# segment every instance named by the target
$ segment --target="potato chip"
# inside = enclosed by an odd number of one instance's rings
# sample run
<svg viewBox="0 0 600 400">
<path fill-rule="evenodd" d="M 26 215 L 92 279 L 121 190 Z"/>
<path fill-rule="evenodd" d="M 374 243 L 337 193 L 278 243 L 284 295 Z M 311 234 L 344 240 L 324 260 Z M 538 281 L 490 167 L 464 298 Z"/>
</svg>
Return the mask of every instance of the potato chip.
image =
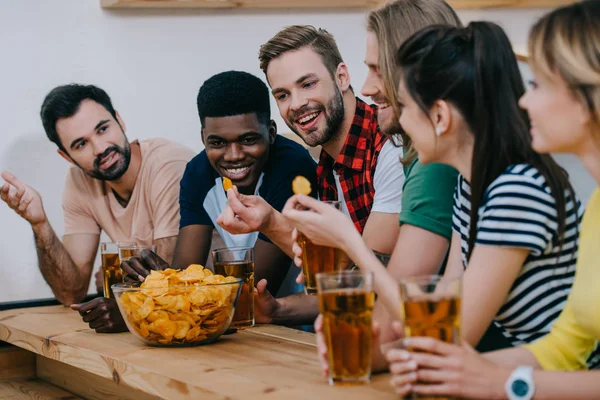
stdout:
<svg viewBox="0 0 600 400">
<path fill-rule="evenodd" d="M 192 264 L 178 275 L 179 280 L 191 284 L 201 282 L 205 277 L 205 271 L 200 265 Z"/>
<path fill-rule="evenodd" d="M 152 312 L 147 316 L 146 320 L 151 323 L 157 320 L 162 319 L 169 319 L 169 314 L 167 311 L 161 310 L 157 310 Z"/>
<path fill-rule="evenodd" d="M 161 319 L 149 324 L 148 328 L 150 332 L 158 333 L 165 338 L 172 338 L 177 328 L 177 325 L 175 321 Z"/>
<path fill-rule="evenodd" d="M 120 298 L 124 313 L 135 331 L 148 342 L 166 345 L 176 344 L 197 343 L 222 333 L 227 323 L 232 319 L 233 305 L 237 295 L 238 285 L 218 285 L 238 281 L 236 277 L 216 275 L 196 263 L 181 271 L 170 269 L 159 271 L 151 271 L 140 287 L 147 290 L 138 293 L 134 292 L 123 293 Z"/>
<path fill-rule="evenodd" d="M 311 191 L 312 191 L 311 186 L 311 184 L 309 180 L 302 176 L 297 176 L 293 179 L 292 184 L 292 189 L 294 194 L 299 194 L 310 195 Z"/>
<path fill-rule="evenodd" d="M 153 297 L 148 296 L 145 300 L 141 307 L 139 308 L 139 312 L 142 317 L 142 318 L 146 318 L 154 309 L 154 302 L 152 298 Z"/>
<path fill-rule="evenodd" d="M 154 299 L 155 302 L 157 307 L 158 308 L 166 310 L 174 310 L 177 303 L 177 300 L 175 296 L 169 295 L 165 295 L 163 296 L 159 296 Z"/>
<path fill-rule="evenodd" d="M 186 295 L 177 295 L 176 298 L 177 302 L 176 300 L 175 310 L 179 311 L 188 312 L 190 309 L 191 303 L 188 296 Z"/>
<path fill-rule="evenodd" d="M 193 305 L 201 305 L 206 303 L 208 299 L 208 297 L 205 292 L 205 290 L 201 287 L 197 287 L 190 295 L 190 300 Z"/>
<path fill-rule="evenodd" d="M 149 331 L 148 327 L 149 325 L 145 322 L 140 323 L 139 332 L 143 337 L 148 337 L 150 332 Z"/>
<path fill-rule="evenodd" d="M 177 321 L 187 321 L 190 325 L 194 325 L 201 319 L 197 316 L 189 312 L 185 312 L 187 313 L 179 313 L 175 315 Z"/>
<path fill-rule="evenodd" d="M 200 327 L 197 326 L 195 327 L 190 329 L 186 334 L 185 338 L 187 341 L 191 341 L 194 340 L 202 334 L 202 330 L 201 332 Z"/>
<path fill-rule="evenodd" d="M 190 329 L 191 325 L 188 321 L 176 321 L 176 330 L 173 336 L 177 339 L 182 339 L 186 337 L 187 333 Z"/>
<path fill-rule="evenodd" d="M 225 191 L 227 191 L 233 187 L 232 181 L 228 178 L 227 177 L 223 177 L 222 179 L 223 183 L 223 187 Z"/>
</svg>

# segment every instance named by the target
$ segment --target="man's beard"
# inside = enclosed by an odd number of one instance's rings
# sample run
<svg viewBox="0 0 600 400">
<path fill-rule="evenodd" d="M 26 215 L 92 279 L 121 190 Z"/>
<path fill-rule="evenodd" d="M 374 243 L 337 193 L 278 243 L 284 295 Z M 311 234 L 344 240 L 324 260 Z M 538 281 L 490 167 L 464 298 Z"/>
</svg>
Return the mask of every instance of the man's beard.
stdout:
<svg viewBox="0 0 600 400">
<path fill-rule="evenodd" d="M 131 160 L 131 148 L 129 143 L 126 138 L 124 147 L 114 145 L 106 149 L 104 153 L 98 156 L 94 161 L 94 168 L 90 170 L 85 169 L 78 165 L 86 174 L 95 179 L 103 181 L 114 181 L 119 179 L 124 175 L 128 168 Z M 100 163 L 102 159 L 108 156 L 111 152 L 115 152 L 114 158 L 118 153 L 122 157 L 107 169 L 105 170 L 100 168 Z"/>
<path fill-rule="evenodd" d="M 378 119 L 378 121 L 380 130 L 389 137 L 392 137 L 402 132 L 403 132 L 403 130 L 397 118 L 396 119 L 395 116 L 388 120 L 380 123 Z"/>
<path fill-rule="evenodd" d="M 345 113 L 343 95 L 336 85 L 334 88 L 335 92 L 334 96 L 331 98 L 327 105 L 327 114 L 325 108 L 321 105 L 314 108 L 304 108 L 295 113 L 293 118 L 286 122 L 290 129 L 304 140 L 307 145 L 311 147 L 315 147 L 326 143 L 339 134 L 339 130 L 344 121 Z M 318 111 L 324 113 L 326 118 L 326 126 L 320 136 L 311 134 L 316 130 L 311 131 L 303 137 L 294 127 L 294 123 L 300 115 L 312 112 L 310 111 Z"/>
</svg>

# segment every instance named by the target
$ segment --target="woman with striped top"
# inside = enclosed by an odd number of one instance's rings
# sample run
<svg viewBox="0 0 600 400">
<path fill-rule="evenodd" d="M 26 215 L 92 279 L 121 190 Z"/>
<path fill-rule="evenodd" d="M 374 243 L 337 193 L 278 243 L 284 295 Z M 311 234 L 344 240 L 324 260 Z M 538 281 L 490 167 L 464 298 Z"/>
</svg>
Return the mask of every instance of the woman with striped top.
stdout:
<svg viewBox="0 0 600 400">
<path fill-rule="evenodd" d="M 454 234 L 453 241 L 454 251 L 451 265 L 457 269 L 469 267 L 465 274 L 464 339 L 473 344 L 495 310 L 493 322 L 514 346 L 530 342 L 546 334 L 562 310 L 574 279 L 577 252 L 578 226 L 583 210 L 579 203 L 573 203 L 567 190 L 563 233 L 560 237 L 557 205 L 546 177 L 531 163 L 525 162 L 509 166 L 491 182 L 484 192 L 476 214 L 471 214 L 471 186 L 464 176 L 460 175 L 454 198 L 453 228 Z M 470 243 L 472 220 L 477 222 L 472 254 L 481 246 L 480 257 L 469 264 Z M 513 250 L 522 255 L 512 262 L 505 262 L 504 257 Z M 494 261 L 481 262 L 492 255 Z M 460 248 L 461 265 L 457 262 L 458 253 Z M 454 274 L 450 268 L 448 274 Z"/>
<path fill-rule="evenodd" d="M 528 345 L 487 354 L 483 357 L 467 349 L 425 338 L 412 339 L 405 344 L 416 350 L 430 353 L 410 353 L 396 350 L 388 353 L 397 391 L 402 394 L 413 392 L 430 395 L 458 396 L 462 398 L 492 399 L 503 398 L 524 400 L 537 399 L 600 399 L 600 373 L 596 371 L 562 372 L 557 371 L 584 369 L 589 356 L 600 339 L 600 292 L 597 285 L 600 275 L 600 189 L 596 189 L 590 200 L 582 223 L 577 270 L 574 283 L 566 305 L 549 334 Z M 530 64 L 536 80 L 532 82 L 531 89 L 520 101 L 531 117 L 534 150 L 541 152 L 565 152 L 575 154 L 600 186 L 600 0 L 587 0 L 560 8 L 544 16 L 533 27 L 529 38 Z"/>
<path fill-rule="evenodd" d="M 465 28 L 439 27 L 425 28 L 405 42 L 398 52 L 398 66 L 401 73 L 398 96 L 402 107 L 400 123 L 410 137 L 422 163 L 438 162 L 454 166 L 460 173 L 454 199 L 453 234 L 446 274 L 452 276 L 464 271 L 461 334 L 463 341 L 474 346 L 478 342 L 492 322 L 513 345 L 530 342 L 547 333 L 563 308 L 573 281 L 577 256 L 577 240 L 580 218 L 583 212 L 565 173 L 550 156 L 536 154 L 532 149 L 527 114 L 519 108 L 518 101 L 525 91 L 519 69 L 509 41 L 500 27 L 492 23 L 474 22 Z"/>
</svg>

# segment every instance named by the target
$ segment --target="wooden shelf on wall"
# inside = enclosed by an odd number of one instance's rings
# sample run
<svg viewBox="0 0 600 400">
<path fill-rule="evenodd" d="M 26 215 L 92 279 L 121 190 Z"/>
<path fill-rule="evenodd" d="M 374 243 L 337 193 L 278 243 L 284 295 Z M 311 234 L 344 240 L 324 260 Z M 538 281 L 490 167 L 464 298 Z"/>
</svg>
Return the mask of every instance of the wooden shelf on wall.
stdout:
<svg viewBox="0 0 600 400">
<path fill-rule="evenodd" d="M 107 8 L 214 8 L 244 8 L 248 9 L 255 8 L 269 8 L 273 9 L 280 8 L 374 8 L 381 4 L 382 0 L 101 0 L 102 7 Z"/>
<path fill-rule="evenodd" d="M 448 0 L 449 4 L 456 9 L 467 9 L 490 8 L 553 8 L 574 3 L 577 1 L 575 0 Z"/>
<path fill-rule="evenodd" d="M 515 51 L 515 54 L 518 61 L 527 63 L 529 62 L 529 58 L 527 54 L 523 53 L 524 52 Z"/>
<path fill-rule="evenodd" d="M 105 8 L 270 8 L 274 9 L 279 8 L 374 8 L 386 2 L 386 0 L 101 0 L 101 6 Z M 447 0 L 454 8 L 461 9 L 496 8 L 524 8 L 555 7 L 574 3 L 574 0 Z"/>
</svg>

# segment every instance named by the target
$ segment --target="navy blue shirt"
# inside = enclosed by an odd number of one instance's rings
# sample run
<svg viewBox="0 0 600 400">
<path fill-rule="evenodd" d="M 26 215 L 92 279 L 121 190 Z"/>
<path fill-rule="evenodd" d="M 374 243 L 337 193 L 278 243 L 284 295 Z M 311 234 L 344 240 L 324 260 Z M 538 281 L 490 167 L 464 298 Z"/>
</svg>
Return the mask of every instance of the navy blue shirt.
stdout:
<svg viewBox="0 0 600 400">
<path fill-rule="evenodd" d="M 205 151 L 203 151 L 188 163 L 180 185 L 180 229 L 189 225 L 206 225 L 215 227 L 228 247 L 254 247 L 257 238 L 270 242 L 266 236 L 257 232 L 239 235 L 233 235 L 223 230 L 215 221 L 227 205 L 227 197 L 222 185 L 222 180 L 218 173 L 210 164 Z M 281 211 L 288 199 L 293 195 L 292 186 L 292 180 L 299 175 L 306 177 L 311 183 L 313 190 L 312 196 L 316 198 L 316 163 L 305 148 L 297 143 L 278 134 L 271 147 L 269 157 L 259 178 L 255 193 L 267 201 L 274 209 Z"/>
</svg>

